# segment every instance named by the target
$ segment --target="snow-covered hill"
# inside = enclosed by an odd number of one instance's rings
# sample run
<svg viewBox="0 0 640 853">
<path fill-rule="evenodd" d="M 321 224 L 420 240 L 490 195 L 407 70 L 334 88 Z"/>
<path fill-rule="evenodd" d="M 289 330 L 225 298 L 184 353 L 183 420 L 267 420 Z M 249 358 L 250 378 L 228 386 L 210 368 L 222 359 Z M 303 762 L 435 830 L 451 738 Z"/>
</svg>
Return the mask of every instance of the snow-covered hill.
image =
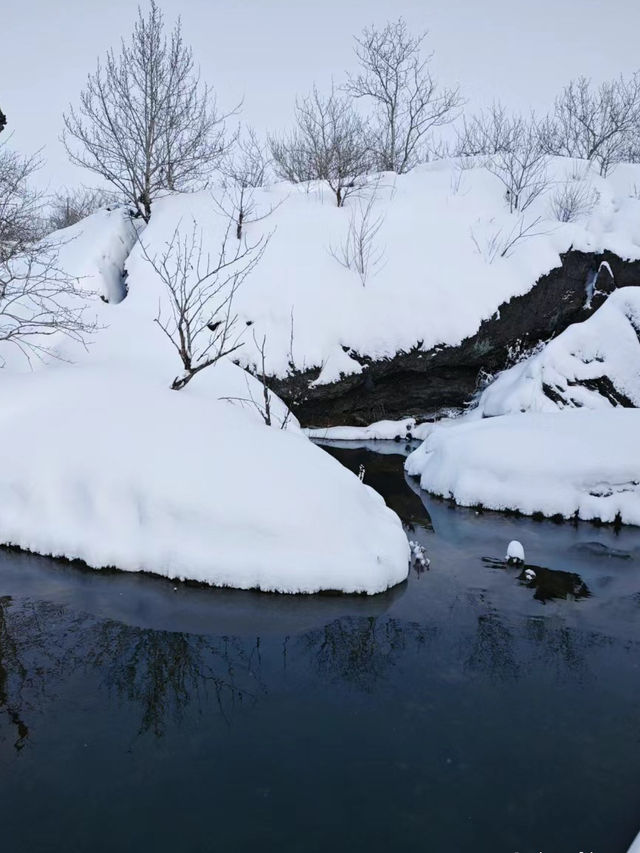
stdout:
<svg viewBox="0 0 640 853">
<path fill-rule="evenodd" d="M 323 186 L 279 184 L 254 193 L 254 213 L 248 217 L 247 240 L 254 241 L 270 233 L 270 242 L 254 274 L 237 293 L 236 306 L 243 320 L 251 322 L 259 340 L 266 335 L 266 369 L 269 374 L 284 377 L 292 370 L 322 368 L 317 383 L 328 383 L 363 370 L 362 358 L 383 359 L 416 347 L 426 351 L 439 345 L 452 346 L 476 332 L 482 321 L 492 317 L 503 302 L 529 291 L 539 277 L 560 264 L 560 254 L 571 248 L 588 252 L 610 250 L 623 258 L 640 259 L 640 166 L 618 165 L 606 180 L 592 167 L 580 161 L 557 159 L 550 162 L 547 189 L 524 213 L 510 213 L 501 182 L 484 168 L 462 168 L 460 161 L 437 161 L 400 176 L 387 174 L 371 180 L 368 189 L 339 209 Z M 194 220 L 202 227 L 206 250 L 216 253 L 229 220 L 224 212 L 233 210 L 233 198 L 216 189 L 192 195 L 171 196 L 158 202 L 142 240 L 151 247 L 160 247 L 179 222 L 187 229 Z M 372 194 L 371 221 L 381 225 L 373 241 L 371 267 L 363 287 L 359 274 L 336 261 L 346 240 L 351 222 L 360 223 Z M 584 203 L 571 222 L 559 222 L 553 213 L 554 198 L 567 184 L 581 188 Z M 258 356 L 250 334 L 237 355 L 243 365 L 257 365 Z M 521 228 L 530 227 L 529 234 L 508 247 Z M 585 280 L 585 303 L 589 283 Z"/>
</svg>

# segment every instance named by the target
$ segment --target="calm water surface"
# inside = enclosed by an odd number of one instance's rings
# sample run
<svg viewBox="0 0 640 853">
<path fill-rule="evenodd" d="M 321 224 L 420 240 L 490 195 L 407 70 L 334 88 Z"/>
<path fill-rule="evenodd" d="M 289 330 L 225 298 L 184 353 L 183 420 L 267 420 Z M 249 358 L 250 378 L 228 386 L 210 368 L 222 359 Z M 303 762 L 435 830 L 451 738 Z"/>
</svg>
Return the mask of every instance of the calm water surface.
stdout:
<svg viewBox="0 0 640 853">
<path fill-rule="evenodd" d="M 420 851 L 426 853 L 623 853 L 640 826 L 640 532 L 534 522 L 450 508 L 425 496 L 402 472 L 402 446 L 384 444 L 379 454 L 370 447 L 330 447 L 328 451 L 354 470 L 364 463 L 367 481 L 384 495 L 431 557 L 430 569 L 412 573 L 407 583 L 383 596 L 294 598 L 179 586 L 149 577 L 101 573 L 23 554 L 0 552 L 0 849 L 9 853 L 48 851 L 229 851 L 350 851 Z M 511 538 L 521 539 L 538 576 L 531 585 L 500 561 Z"/>
</svg>

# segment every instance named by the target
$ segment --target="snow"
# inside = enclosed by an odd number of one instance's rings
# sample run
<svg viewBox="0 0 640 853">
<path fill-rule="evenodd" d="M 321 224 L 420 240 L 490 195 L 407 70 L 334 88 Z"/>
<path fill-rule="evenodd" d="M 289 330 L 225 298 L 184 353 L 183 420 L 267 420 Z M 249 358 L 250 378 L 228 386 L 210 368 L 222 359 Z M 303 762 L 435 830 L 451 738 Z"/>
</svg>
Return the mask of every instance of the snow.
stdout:
<svg viewBox="0 0 640 853">
<path fill-rule="evenodd" d="M 541 512 L 546 517 L 560 516 L 640 525 L 640 410 L 611 408 L 596 411 L 572 410 L 557 414 L 544 413 L 509 415 L 481 420 L 463 419 L 459 423 L 436 428 L 421 446 L 407 458 L 405 468 L 410 475 L 419 476 L 421 487 L 434 494 L 453 499 L 462 506 L 480 505 L 493 510 L 517 510 L 528 515 Z"/>
<path fill-rule="evenodd" d="M 285 430 L 278 428 L 286 412 L 282 403 L 273 397 L 275 427 L 268 428 L 252 405 L 222 398 L 248 397 L 247 382 L 258 400 L 262 390 L 255 379 L 227 360 L 200 374 L 179 393 L 168 388 L 180 364 L 154 319 L 165 294 L 137 244 L 130 253 L 124 234 L 131 224 L 116 211 L 99 213 L 77 226 L 63 248 L 67 268 L 87 283 L 87 299 L 102 326 L 87 350 L 68 339 L 56 342 L 56 357 L 30 373 L 5 369 L 0 386 L 0 445 L 7 449 L 0 473 L 0 542 L 39 553 L 82 560 L 96 569 L 108 566 L 218 585 L 293 593 L 312 593 L 325 590 L 375 594 L 406 579 L 410 550 L 400 522 L 381 497 L 303 435 L 294 417 Z M 129 296 L 118 304 L 101 302 L 93 293 L 110 294 L 127 258 Z M 140 236 L 148 247 L 154 245 L 151 227 Z"/>
<path fill-rule="evenodd" d="M 640 185 L 640 166 L 618 166 L 606 180 L 584 162 L 559 158 L 549 162 L 549 188 L 524 214 L 525 224 L 541 217 L 534 237 L 520 241 L 508 257 L 490 256 L 492 240 L 501 244 L 520 222 L 520 215 L 509 213 L 500 181 L 483 167 L 465 168 L 456 160 L 435 161 L 401 176 L 386 174 L 372 180 L 364 194 L 376 192 L 372 215 L 383 219 L 377 240 L 384 257 L 363 287 L 357 273 L 342 267 L 331 253 L 345 241 L 351 217 L 357 216 L 363 201 L 350 198 L 344 208 L 337 208 L 326 188 L 318 184 L 302 185 L 278 184 L 255 192 L 255 217 L 271 214 L 245 227 L 251 242 L 270 234 L 269 245 L 256 271 L 238 293 L 236 307 L 243 321 L 251 321 L 258 341 L 267 336 L 266 371 L 281 378 L 293 370 L 318 369 L 315 385 L 366 371 L 366 358 L 387 359 L 402 351 L 456 344 L 476 332 L 481 322 L 493 316 L 504 301 L 527 292 L 541 275 L 560 265 L 560 253 L 568 250 L 601 251 L 607 248 L 626 258 L 640 258 L 640 201 L 632 197 L 633 184 Z M 158 201 L 144 239 L 159 247 L 180 221 L 188 225 L 194 218 L 203 228 L 208 250 L 216 252 L 227 221 L 222 208 L 230 209 L 233 202 L 216 187 L 201 193 L 172 196 Z M 551 217 L 550 200 L 559 183 L 576 177 L 598 194 L 593 209 L 567 224 Z M 242 365 L 257 365 L 259 356 L 250 337 L 238 355 Z"/>
<path fill-rule="evenodd" d="M 573 324 L 536 354 L 503 372 L 483 391 L 475 415 L 490 416 L 521 412 L 553 412 L 569 407 L 584 407 L 590 409 L 609 409 L 613 404 L 608 397 L 582 384 L 604 377 L 610 379 L 615 389 L 629 399 L 633 405 L 640 406 L 640 287 L 626 287 L 613 292 L 602 306 L 588 319 L 581 323 Z"/>
<path fill-rule="evenodd" d="M 519 562 L 523 563 L 525 559 L 524 549 L 521 543 L 516 540 L 512 540 L 508 546 L 506 556 L 507 561 L 512 562 Z"/>
<path fill-rule="evenodd" d="M 433 427 L 432 423 L 417 424 L 414 418 L 407 418 L 395 421 L 391 420 L 379 421 L 365 427 L 341 426 L 322 428 L 308 428 L 304 430 L 305 434 L 311 438 L 334 441 L 355 441 L 416 439 L 421 440 L 427 436 Z"/>
</svg>

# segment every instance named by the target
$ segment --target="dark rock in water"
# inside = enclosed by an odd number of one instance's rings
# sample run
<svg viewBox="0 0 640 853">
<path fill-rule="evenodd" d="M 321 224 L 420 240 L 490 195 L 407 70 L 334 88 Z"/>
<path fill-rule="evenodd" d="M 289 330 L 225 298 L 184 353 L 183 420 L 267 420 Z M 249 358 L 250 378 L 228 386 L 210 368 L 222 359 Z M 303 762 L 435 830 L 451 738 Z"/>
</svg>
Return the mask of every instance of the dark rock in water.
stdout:
<svg viewBox="0 0 640 853">
<path fill-rule="evenodd" d="M 484 373 L 492 374 L 504 369 L 514 345 L 525 351 L 559 333 L 573 323 L 588 318 L 615 288 L 637 285 L 640 280 L 640 261 L 626 261 L 611 252 L 597 254 L 571 250 L 561 256 L 561 265 L 540 278 L 530 291 L 501 305 L 492 318 L 482 322 L 476 333 L 454 347 L 438 346 L 425 351 L 419 341 L 411 351 L 397 353 L 394 357 L 377 361 L 349 349 L 350 354 L 364 367 L 361 374 L 346 376 L 336 383 L 309 387 L 320 373 L 320 367 L 269 381 L 271 389 L 286 401 L 303 424 L 318 427 L 340 424 L 365 425 L 386 418 L 414 417 L 419 420 L 431 419 L 447 409 L 460 409 L 470 400 L 478 386 L 479 377 Z M 626 405 L 616 390 L 603 387 L 602 391 L 616 397 L 619 404 Z"/>
</svg>

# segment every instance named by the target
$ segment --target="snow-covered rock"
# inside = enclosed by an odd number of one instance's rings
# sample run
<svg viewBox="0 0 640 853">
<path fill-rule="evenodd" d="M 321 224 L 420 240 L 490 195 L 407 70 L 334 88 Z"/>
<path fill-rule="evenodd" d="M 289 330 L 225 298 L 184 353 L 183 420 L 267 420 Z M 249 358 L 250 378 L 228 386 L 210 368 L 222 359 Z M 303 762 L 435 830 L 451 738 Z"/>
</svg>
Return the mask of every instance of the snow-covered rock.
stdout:
<svg viewBox="0 0 640 853">
<path fill-rule="evenodd" d="M 409 572 L 409 546 L 398 517 L 386 507 L 381 497 L 308 439 L 292 418 L 286 430 L 280 429 L 285 409 L 279 400 L 272 398 L 274 427 L 267 427 L 254 407 L 238 398 L 260 398 L 262 385 L 228 360 L 200 373 L 183 391 L 168 388 L 180 366 L 172 347 L 154 321 L 165 293 L 138 245 L 131 253 L 123 241 L 123 217 L 114 213 L 97 214 L 75 228 L 63 248 L 66 268 L 87 283 L 88 299 L 101 327 L 86 351 L 76 341 L 54 341 L 57 357 L 30 373 L 7 369 L 0 376 L 0 446 L 4 449 L 0 475 L 0 542 L 43 554 L 80 559 L 95 568 L 110 566 L 219 585 L 294 593 L 327 590 L 375 594 L 403 581 Z M 125 301 L 105 303 L 91 293 L 109 294 L 127 258 L 129 293 Z M 142 234 L 146 246 L 162 248 L 150 229 Z"/>
<path fill-rule="evenodd" d="M 421 446 L 406 459 L 406 471 L 419 477 L 421 487 L 434 494 L 453 499 L 462 506 L 480 505 L 493 510 L 518 510 L 525 514 L 557 515 L 640 525 L 640 411 L 635 409 L 610 408 L 601 411 L 573 410 L 558 414 L 510 415 L 480 420 L 466 419 L 447 427 L 436 428 Z"/>
<path fill-rule="evenodd" d="M 640 406 L 640 287 L 624 287 L 612 293 L 607 300 L 589 319 L 571 326 L 534 355 L 503 372 L 483 391 L 475 414 L 491 416 L 521 412 L 551 412 L 570 407 L 583 407 L 591 409 L 606 409 L 616 405 Z"/>
<path fill-rule="evenodd" d="M 524 549 L 521 543 L 516 540 L 512 540 L 507 547 L 506 560 L 513 563 L 524 563 L 525 557 Z"/>
</svg>

